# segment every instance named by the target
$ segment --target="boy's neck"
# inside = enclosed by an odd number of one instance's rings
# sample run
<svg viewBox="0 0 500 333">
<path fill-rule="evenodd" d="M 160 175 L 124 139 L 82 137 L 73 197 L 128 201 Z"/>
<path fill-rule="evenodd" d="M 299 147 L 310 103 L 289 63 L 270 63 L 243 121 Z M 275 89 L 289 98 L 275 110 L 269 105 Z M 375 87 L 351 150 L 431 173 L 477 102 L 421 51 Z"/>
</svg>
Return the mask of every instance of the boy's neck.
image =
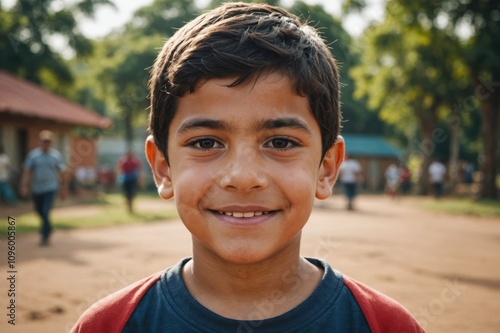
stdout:
<svg viewBox="0 0 500 333">
<path fill-rule="evenodd" d="M 322 269 L 312 264 L 300 256 L 298 248 L 278 254 L 259 263 L 247 264 L 237 264 L 229 263 L 211 253 L 199 252 L 194 249 L 193 259 L 186 264 L 183 270 L 183 278 L 190 293 L 200 303 L 212 311 L 224 317 L 241 320 L 252 320 L 251 316 L 259 308 L 259 304 L 267 304 L 268 313 L 264 314 L 267 319 L 284 313 L 294 308 L 310 296 L 320 282 L 323 275 Z"/>
</svg>

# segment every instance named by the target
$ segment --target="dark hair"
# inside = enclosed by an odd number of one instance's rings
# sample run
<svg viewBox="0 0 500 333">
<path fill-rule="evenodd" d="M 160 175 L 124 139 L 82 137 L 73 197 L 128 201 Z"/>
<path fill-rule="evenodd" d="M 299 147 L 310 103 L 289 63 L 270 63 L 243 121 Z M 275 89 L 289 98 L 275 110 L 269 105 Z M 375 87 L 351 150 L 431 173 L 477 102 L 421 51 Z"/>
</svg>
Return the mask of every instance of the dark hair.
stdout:
<svg viewBox="0 0 500 333">
<path fill-rule="evenodd" d="M 298 94 L 308 98 L 311 111 L 318 123 L 321 131 L 323 156 L 334 143 L 340 128 L 339 74 L 336 63 L 328 48 L 315 29 L 281 8 L 264 4 L 228 3 L 199 16 L 176 32 L 165 44 L 159 54 L 151 70 L 150 87 L 151 100 L 149 120 L 149 131 L 153 136 L 158 147 L 168 161 L 167 146 L 169 127 L 177 109 L 178 99 L 188 93 L 193 93 L 197 84 L 202 80 L 214 78 L 236 77 L 229 87 L 235 86 L 253 79 L 264 73 L 281 73 L 290 79 Z"/>
</svg>

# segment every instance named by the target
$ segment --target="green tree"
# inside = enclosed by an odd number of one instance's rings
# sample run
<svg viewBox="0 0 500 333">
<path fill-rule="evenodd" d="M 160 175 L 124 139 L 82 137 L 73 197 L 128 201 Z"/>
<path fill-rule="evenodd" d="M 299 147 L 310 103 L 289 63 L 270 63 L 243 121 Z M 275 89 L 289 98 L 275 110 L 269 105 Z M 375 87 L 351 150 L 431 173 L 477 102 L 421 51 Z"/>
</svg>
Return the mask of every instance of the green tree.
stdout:
<svg viewBox="0 0 500 333">
<path fill-rule="evenodd" d="M 456 0 L 424 0 L 420 1 L 401 0 L 392 2 L 394 10 L 402 10 L 415 20 L 424 19 L 435 28 L 443 31 L 451 35 L 461 35 L 460 31 L 467 31 L 466 36 L 462 36 L 463 43 L 460 55 L 467 65 L 469 73 L 469 79 L 475 90 L 475 98 L 480 107 L 482 115 L 482 147 L 484 159 L 482 165 L 483 178 L 480 194 L 482 198 L 498 198 L 498 190 L 496 184 L 498 165 L 500 159 L 498 130 L 500 125 L 500 6 L 497 0 L 460 1 Z"/>
<path fill-rule="evenodd" d="M 138 115 L 142 115 L 141 119 L 145 119 L 146 111 L 149 104 L 148 97 L 148 88 L 149 68 L 153 63 L 164 40 L 161 36 L 155 35 L 132 40 L 130 39 L 119 47 L 116 54 L 121 54 L 114 59 L 114 66 L 106 69 L 103 76 L 107 77 L 106 82 L 110 82 L 113 90 L 117 107 L 121 110 L 121 116 L 125 129 L 125 138 L 129 148 L 132 146 L 133 138 L 133 124 Z"/>
<path fill-rule="evenodd" d="M 82 16 L 91 17 L 100 5 L 113 5 L 111 0 L 82 0 L 73 2 L 70 6 L 59 8 L 57 2 L 53 0 L 18 0 L 12 8 L 6 10 L 0 5 L 0 67 L 28 80 L 47 86 L 53 90 L 66 86 L 74 80 L 68 64 L 59 53 L 54 50 L 53 43 L 53 38 L 62 38 L 68 46 L 68 50 L 72 51 L 78 56 L 89 55 L 92 51 L 92 43 L 78 30 L 77 17 Z"/>
<path fill-rule="evenodd" d="M 169 37 L 173 35 L 175 31 L 194 18 L 200 13 L 200 9 L 198 8 L 193 0 L 155 0 L 152 4 L 142 7 L 135 12 L 131 21 L 127 26 L 127 34 L 139 33 L 142 35 L 152 35 L 159 34 L 165 37 Z"/>
<path fill-rule="evenodd" d="M 419 155 L 421 160 L 419 186 L 419 192 L 424 195 L 428 190 L 427 170 L 435 153 L 436 145 L 448 139 L 445 129 L 436 126 L 441 119 L 447 119 L 457 96 L 463 92 L 464 86 L 460 79 L 463 74 L 463 66 L 456 54 L 459 46 L 457 39 L 429 25 L 424 21 L 415 21 L 403 11 L 387 6 L 383 23 L 371 25 L 362 36 L 360 43 L 363 47 L 361 63 L 350 72 L 357 82 L 356 96 L 369 98 L 369 106 L 379 112 L 383 120 L 387 121 L 409 136 L 413 135 L 413 128 L 417 126 L 421 144 L 412 147 L 408 154 Z"/>
<path fill-rule="evenodd" d="M 93 57 L 87 61 L 77 62 L 75 66 L 86 78 L 86 83 L 79 88 L 79 99 L 98 105 L 102 100 L 110 114 L 115 120 L 116 128 L 123 131 L 128 147 L 132 145 L 134 137 L 134 127 L 140 121 L 140 127 L 144 128 L 148 103 L 148 87 L 149 69 L 166 39 L 170 37 L 177 29 L 200 13 L 193 0 L 155 0 L 152 4 L 138 9 L 134 14 L 131 20 L 122 31 L 112 33 L 101 41 L 96 42 L 96 51 Z"/>
<path fill-rule="evenodd" d="M 94 55 L 90 58 L 73 62 L 74 71 L 79 75 L 79 81 L 76 85 L 75 99 L 88 107 L 92 107 L 97 110 L 102 110 L 113 119 L 115 125 L 113 129 L 114 134 L 123 134 L 128 147 L 131 147 L 134 137 L 134 129 L 136 125 L 144 129 L 146 121 L 146 110 L 148 106 L 148 87 L 149 69 L 157 55 L 158 49 L 164 43 L 164 38 L 159 35 L 143 36 L 114 34 L 96 43 Z"/>
</svg>

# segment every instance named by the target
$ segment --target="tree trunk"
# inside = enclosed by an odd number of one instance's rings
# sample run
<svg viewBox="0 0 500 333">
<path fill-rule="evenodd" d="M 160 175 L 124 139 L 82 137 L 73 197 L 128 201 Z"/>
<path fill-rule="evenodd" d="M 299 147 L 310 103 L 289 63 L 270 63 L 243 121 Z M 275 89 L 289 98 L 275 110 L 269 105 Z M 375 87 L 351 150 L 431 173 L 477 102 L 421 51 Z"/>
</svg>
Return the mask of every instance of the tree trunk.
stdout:
<svg viewBox="0 0 500 333">
<path fill-rule="evenodd" d="M 481 168 L 483 177 L 482 178 L 480 193 L 480 198 L 487 199 L 498 199 L 498 193 L 496 184 L 497 166 L 498 134 L 500 106 L 500 90 L 499 77 L 488 80 L 478 75 L 475 76 L 476 84 L 476 93 L 480 100 L 482 115 L 482 126 L 483 158 Z"/>
<path fill-rule="evenodd" d="M 420 144 L 422 160 L 421 164 L 420 175 L 418 182 L 418 188 L 417 193 L 420 195 L 427 195 L 429 192 L 429 183 L 428 170 L 430 165 L 432 161 L 432 155 L 433 149 L 429 143 L 432 143 L 432 128 L 425 126 L 421 126 L 421 131 L 422 143 Z"/>
<path fill-rule="evenodd" d="M 455 192 L 458 181 L 459 167 L 459 147 L 460 141 L 461 127 L 457 124 L 451 124 L 451 131 L 450 154 L 449 170 L 450 182 L 450 187 L 452 192 Z M 458 117 L 458 115 L 455 116 Z"/>
<path fill-rule="evenodd" d="M 433 155 L 436 148 L 436 139 L 441 139 L 433 136 L 439 136 L 435 132 L 438 117 L 437 116 L 437 109 L 441 101 L 439 98 L 435 98 L 433 104 L 426 110 L 422 105 L 417 105 L 415 108 L 415 113 L 417 117 L 420 130 L 420 134 L 422 140 L 418 146 L 419 154 L 422 158 L 422 163 L 420 169 L 420 176 L 418 179 L 417 193 L 421 195 L 425 195 L 429 194 L 429 165 L 431 165 Z"/>
<path fill-rule="evenodd" d="M 427 195 L 429 192 L 429 184 L 428 169 L 432 161 L 435 149 L 435 143 L 434 132 L 437 122 L 437 109 L 440 101 L 436 99 L 432 106 L 426 110 L 420 105 L 415 108 L 415 113 L 417 116 L 420 133 L 422 140 L 418 147 L 422 159 L 420 173 L 417 186 L 417 193 L 420 195 Z"/>
</svg>

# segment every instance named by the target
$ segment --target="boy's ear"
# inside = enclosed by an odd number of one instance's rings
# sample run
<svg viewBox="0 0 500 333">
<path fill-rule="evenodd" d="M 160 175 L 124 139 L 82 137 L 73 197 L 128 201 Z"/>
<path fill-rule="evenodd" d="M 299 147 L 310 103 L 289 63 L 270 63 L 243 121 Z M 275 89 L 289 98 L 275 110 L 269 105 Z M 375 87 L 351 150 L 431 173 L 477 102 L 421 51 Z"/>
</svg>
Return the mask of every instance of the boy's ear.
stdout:
<svg viewBox="0 0 500 333">
<path fill-rule="evenodd" d="M 343 138 L 339 135 L 336 140 L 336 141 L 329 149 L 326 153 L 321 163 L 319 171 L 318 180 L 316 191 L 316 198 L 322 200 L 326 199 L 331 195 L 333 186 L 337 179 L 339 173 L 340 167 L 344 159 L 345 147 L 345 143 Z"/>
<path fill-rule="evenodd" d="M 151 168 L 154 180 L 157 187 L 158 193 L 162 199 L 167 200 L 173 198 L 173 188 L 170 173 L 170 169 L 168 165 L 162 152 L 158 148 L 154 141 L 153 135 L 152 137 L 150 134 L 146 140 L 145 147 L 146 157 Z"/>
</svg>

